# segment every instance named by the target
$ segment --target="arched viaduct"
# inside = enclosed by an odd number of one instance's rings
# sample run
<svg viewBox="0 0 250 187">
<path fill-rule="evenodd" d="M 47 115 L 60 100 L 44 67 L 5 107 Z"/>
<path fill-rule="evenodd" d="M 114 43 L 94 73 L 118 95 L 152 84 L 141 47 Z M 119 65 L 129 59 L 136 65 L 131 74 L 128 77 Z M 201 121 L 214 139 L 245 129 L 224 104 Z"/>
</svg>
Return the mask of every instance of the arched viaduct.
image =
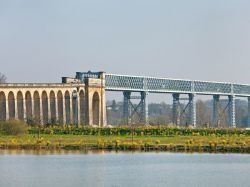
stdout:
<svg viewBox="0 0 250 187">
<path fill-rule="evenodd" d="M 85 83 L 75 82 L 70 82 L 70 80 L 64 78 L 65 82 L 63 83 L 45 83 L 47 84 L 39 83 L 26 84 L 24 83 L 0 84 L 0 120 L 5 120 L 16 119 L 23 120 L 29 123 L 35 122 L 42 124 L 53 124 L 57 123 L 62 124 L 72 124 L 93 125 L 102 126 L 106 125 L 106 117 L 105 94 L 103 87 L 103 79 L 88 79 Z"/>
<path fill-rule="evenodd" d="M 130 124 L 132 118 L 135 113 L 139 114 L 139 123 L 148 124 L 148 104 L 147 95 L 150 93 L 155 93 L 172 94 L 173 98 L 173 123 L 180 126 L 180 115 L 181 111 L 180 104 L 180 95 L 188 95 L 188 103 L 183 111 L 187 112 L 189 117 L 189 124 L 196 128 L 196 95 L 211 95 L 213 98 L 213 114 L 212 119 L 214 128 L 219 122 L 219 114 L 220 96 L 228 96 L 228 103 L 224 111 L 228 111 L 228 121 L 229 127 L 236 127 L 235 114 L 236 114 L 235 101 L 236 97 L 248 98 L 248 126 L 250 126 L 250 85 L 221 82 L 213 82 L 194 80 L 186 80 L 163 78 L 123 75 L 111 74 L 107 74 L 103 72 L 92 72 L 77 72 L 75 78 L 71 78 L 63 77 L 62 83 L 52 84 L 54 83 L 46 84 L 0 84 L 0 120 L 18 119 L 30 122 L 34 121 L 43 124 L 51 124 L 55 123 L 64 124 L 74 124 L 106 126 L 106 102 L 105 91 L 118 91 L 123 92 L 124 100 L 124 107 L 123 114 L 124 124 Z M 140 102 L 135 108 L 130 99 L 139 99 Z M 139 97 L 130 96 L 132 92 L 140 93 Z"/>
</svg>

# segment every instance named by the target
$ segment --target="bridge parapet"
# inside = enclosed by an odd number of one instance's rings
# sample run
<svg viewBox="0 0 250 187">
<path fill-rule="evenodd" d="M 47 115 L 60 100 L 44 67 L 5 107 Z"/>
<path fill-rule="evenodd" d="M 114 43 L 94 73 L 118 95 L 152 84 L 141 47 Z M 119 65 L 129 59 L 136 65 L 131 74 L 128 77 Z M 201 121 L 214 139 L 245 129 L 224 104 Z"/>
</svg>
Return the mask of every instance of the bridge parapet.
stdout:
<svg viewBox="0 0 250 187">
<path fill-rule="evenodd" d="M 76 79 L 80 79 L 83 83 L 86 79 L 90 78 L 93 78 L 98 79 L 102 78 L 102 74 L 104 74 L 104 72 L 93 72 L 90 71 L 86 72 L 76 72 Z"/>
<path fill-rule="evenodd" d="M 192 80 L 171 79 L 165 78 L 146 77 L 138 76 L 120 75 L 112 74 L 105 74 L 105 84 L 106 90 L 129 91 L 133 91 L 138 92 L 143 91 L 161 93 L 161 92 L 166 93 L 192 93 L 208 95 L 212 95 L 216 94 L 221 95 L 231 95 L 246 96 L 246 97 L 250 96 L 250 85 L 237 84 L 221 82 L 215 82 Z"/>
<path fill-rule="evenodd" d="M 90 87 L 96 87 L 103 88 L 105 85 L 104 80 L 100 79 L 92 78 L 88 78 L 85 82 L 86 85 Z"/>
<path fill-rule="evenodd" d="M 247 95 L 250 96 L 250 86 L 249 85 L 237 84 L 233 84 L 234 94 L 241 96 Z"/>
<path fill-rule="evenodd" d="M 214 82 L 198 81 L 194 81 L 194 92 L 202 94 L 231 94 L 231 84 L 229 83 L 220 83 Z"/>
<path fill-rule="evenodd" d="M 43 87 L 47 88 L 46 87 L 50 88 L 51 86 L 51 88 L 55 87 L 59 88 L 70 87 L 84 86 L 84 83 L 71 84 L 55 83 L 1 83 L 0 86 L 0 88 L 14 88 L 12 87 L 21 88 L 39 88 Z"/>
<path fill-rule="evenodd" d="M 177 92 L 191 92 L 191 81 L 182 80 L 168 79 L 160 78 L 146 77 L 132 76 L 118 75 L 110 74 L 106 74 L 105 77 L 106 85 L 105 85 L 107 90 L 124 90 L 139 91 L 160 92 L 176 91 Z"/>
</svg>

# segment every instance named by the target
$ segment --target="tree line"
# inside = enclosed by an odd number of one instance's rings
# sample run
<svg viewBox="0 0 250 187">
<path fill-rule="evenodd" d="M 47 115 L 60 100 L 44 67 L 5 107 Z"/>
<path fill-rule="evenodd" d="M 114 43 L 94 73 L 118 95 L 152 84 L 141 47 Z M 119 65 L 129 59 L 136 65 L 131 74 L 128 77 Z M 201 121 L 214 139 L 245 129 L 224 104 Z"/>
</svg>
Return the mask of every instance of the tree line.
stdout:
<svg viewBox="0 0 250 187">
<path fill-rule="evenodd" d="M 205 101 L 201 100 L 197 100 L 196 105 L 197 127 L 205 128 L 206 127 L 217 127 L 219 128 L 228 127 L 228 99 L 221 99 L 218 109 L 219 120 L 213 125 L 212 118 L 213 104 L 213 100 L 207 100 Z M 149 123 L 151 125 L 171 125 L 173 120 L 172 104 L 168 104 L 164 102 L 159 103 L 149 103 L 148 107 Z M 123 102 L 117 102 L 114 100 L 112 101 L 107 101 L 107 114 L 108 124 L 115 125 L 124 125 L 123 114 Z M 236 121 L 237 127 L 247 127 L 248 116 L 248 107 L 247 109 L 248 103 L 244 100 L 236 99 Z M 180 118 L 181 126 L 189 125 L 188 106 L 185 111 L 186 104 L 180 104 Z"/>
</svg>

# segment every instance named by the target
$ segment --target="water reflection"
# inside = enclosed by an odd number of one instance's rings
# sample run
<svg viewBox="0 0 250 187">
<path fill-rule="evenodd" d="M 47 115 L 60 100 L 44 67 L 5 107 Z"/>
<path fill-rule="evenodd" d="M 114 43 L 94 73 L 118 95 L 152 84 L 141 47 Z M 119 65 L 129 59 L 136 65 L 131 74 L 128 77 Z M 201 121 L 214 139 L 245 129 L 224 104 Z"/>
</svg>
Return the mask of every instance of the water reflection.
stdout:
<svg viewBox="0 0 250 187">
<path fill-rule="evenodd" d="M 70 150 L 58 149 L 48 150 L 40 149 L 35 150 L 31 149 L 32 150 L 14 149 L 7 149 L 1 150 L 0 148 L 0 156 L 3 155 L 68 155 L 87 154 L 95 154 L 102 155 L 110 153 L 126 153 L 130 154 L 145 153 L 149 153 L 151 152 L 134 151 L 120 151 L 96 150 Z M 163 153 L 161 152 L 155 152 L 155 151 L 152 153 Z M 191 153 L 190 153 L 188 154 L 193 154 Z"/>
<path fill-rule="evenodd" d="M 73 186 L 166 186 L 246 186 L 249 184 L 250 166 L 250 155 L 236 154 L 195 154 L 177 153 L 160 153 L 150 152 L 146 153 L 136 152 L 123 152 L 93 151 L 75 151 L 59 150 L 55 151 L 33 150 L 0 150 L 0 187 L 11 186 L 39 187 L 46 186 L 60 187 Z"/>
<path fill-rule="evenodd" d="M 3 155 L 69 155 L 86 154 L 103 154 L 110 153 L 110 151 L 98 150 L 62 150 L 43 150 L 45 149 L 37 150 L 31 150 L 13 149 L 8 149 L 4 150 L 0 150 L 0 156 Z"/>
</svg>

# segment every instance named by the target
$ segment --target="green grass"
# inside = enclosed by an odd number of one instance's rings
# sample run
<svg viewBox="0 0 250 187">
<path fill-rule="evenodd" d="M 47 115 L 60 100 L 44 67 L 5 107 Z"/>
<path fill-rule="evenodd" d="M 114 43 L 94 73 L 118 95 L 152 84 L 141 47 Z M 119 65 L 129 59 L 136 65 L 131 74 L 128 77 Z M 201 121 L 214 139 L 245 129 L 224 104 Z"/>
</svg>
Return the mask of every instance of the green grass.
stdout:
<svg viewBox="0 0 250 187">
<path fill-rule="evenodd" d="M 62 135 L 54 134 L 41 134 L 39 139 L 37 134 L 27 134 L 29 135 L 18 136 L 0 135 L 0 149 L 49 149 L 47 150 L 55 149 L 85 150 L 103 149 L 116 150 L 149 150 L 172 151 L 188 151 L 211 152 L 239 152 L 250 153 L 250 136 L 241 134 L 217 135 L 212 134 L 207 136 L 201 135 L 170 135 L 172 136 L 138 135 L 134 136 L 132 141 L 132 135 L 80 135 L 66 134 Z"/>
</svg>

